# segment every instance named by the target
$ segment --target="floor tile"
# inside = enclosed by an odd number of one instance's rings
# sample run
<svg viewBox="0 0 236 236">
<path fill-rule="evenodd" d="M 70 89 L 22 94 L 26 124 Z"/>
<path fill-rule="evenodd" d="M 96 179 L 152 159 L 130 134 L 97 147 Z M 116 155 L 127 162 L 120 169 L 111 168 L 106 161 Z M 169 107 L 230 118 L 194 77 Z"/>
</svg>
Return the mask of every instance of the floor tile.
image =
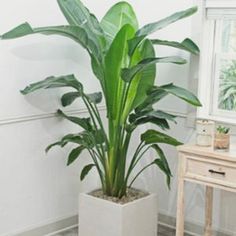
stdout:
<svg viewBox="0 0 236 236">
<path fill-rule="evenodd" d="M 170 229 L 169 227 L 159 225 L 158 230 L 158 236 L 175 236 L 175 231 L 174 229 Z M 76 228 L 68 230 L 67 230 L 63 232 L 57 234 L 54 236 L 78 236 L 78 229 Z M 191 236 L 186 234 L 185 236 Z"/>
</svg>

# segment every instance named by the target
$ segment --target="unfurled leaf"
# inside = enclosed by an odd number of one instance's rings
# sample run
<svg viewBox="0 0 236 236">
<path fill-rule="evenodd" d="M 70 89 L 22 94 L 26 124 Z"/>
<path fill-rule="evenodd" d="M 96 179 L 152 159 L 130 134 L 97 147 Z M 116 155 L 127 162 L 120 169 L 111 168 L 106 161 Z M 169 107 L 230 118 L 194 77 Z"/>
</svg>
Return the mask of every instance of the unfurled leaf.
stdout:
<svg viewBox="0 0 236 236">
<path fill-rule="evenodd" d="M 40 89 L 58 88 L 61 87 L 71 87 L 77 90 L 82 90 L 83 88 L 81 83 L 76 79 L 74 75 L 68 75 L 64 76 L 61 76 L 57 77 L 51 76 L 53 77 L 49 77 L 44 80 L 31 84 L 21 91 L 21 93 L 25 95 L 33 92 Z"/>
<path fill-rule="evenodd" d="M 155 159 L 153 163 L 159 167 L 161 171 L 163 171 L 166 176 L 166 179 L 169 190 L 170 188 L 171 175 L 167 172 L 169 171 L 165 168 L 165 165 L 162 159 Z"/>
<path fill-rule="evenodd" d="M 180 44 L 179 42 L 171 41 L 161 40 L 157 39 L 151 40 L 152 44 L 157 45 L 168 46 L 176 48 L 187 51 L 196 55 L 198 55 L 200 51 L 198 47 L 191 39 L 187 38 L 182 42 Z"/>
<path fill-rule="evenodd" d="M 81 93 L 79 92 L 70 92 L 65 94 L 64 94 L 61 99 L 62 106 L 66 107 L 67 106 L 71 105 L 77 98 L 81 97 Z"/>
<path fill-rule="evenodd" d="M 175 146 L 177 146 L 183 144 L 174 138 L 158 131 L 154 130 L 149 130 L 147 131 L 141 135 L 141 140 L 146 144 L 164 143 L 167 144 Z"/>
<path fill-rule="evenodd" d="M 176 116 L 173 115 L 162 111 L 160 110 L 155 110 L 149 113 L 148 114 L 148 115 L 156 117 L 161 119 L 165 119 L 171 121 L 175 123 L 178 123 L 175 121 L 176 117 Z"/>
<path fill-rule="evenodd" d="M 130 68 L 126 68 L 122 70 L 121 75 L 122 79 L 126 82 L 130 82 L 134 77 L 136 74 L 142 71 L 148 67 L 148 66 L 159 63 L 168 63 L 181 64 L 185 64 L 188 62 L 184 59 L 179 57 L 174 56 L 172 57 L 153 58 L 148 58 L 143 60 L 137 64 L 137 65 Z"/>
<path fill-rule="evenodd" d="M 92 126 L 91 123 L 90 118 L 81 118 L 72 116 L 68 116 L 63 112 L 60 110 L 58 110 L 57 113 L 60 117 L 61 116 L 66 119 L 78 125 L 84 129 L 88 131 L 91 131 L 92 130 Z"/>
<path fill-rule="evenodd" d="M 148 35 L 169 25 L 179 20 L 190 16 L 197 12 L 198 8 L 197 7 L 193 7 L 186 10 L 178 12 L 173 14 L 168 17 L 156 22 L 148 24 L 144 26 L 140 29 L 138 31 L 136 35 L 138 36 L 147 35 Z"/>
<path fill-rule="evenodd" d="M 83 181 L 84 179 L 90 171 L 95 165 L 96 164 L 88 164 L 90 165 L 86 165 L 83 169 L 81 173 L 80 180 Z"/>
<path fill-rule="evenodd" d="M 197 7 L 193 7 L 193 8 L 186 9 L 188 10 L 178 12 L 168 17 L 156 22 L 148 24 L 144 26 L 140 29 L 137 31 L 136 35 L 129 43 L 129 55 L 132 55 L 134 51 L 137 47 L 142 41 L 142 40 L 150 34 L 151 34 L 179 20 L 189 16 L 193 14 L 197 11 Z"/>
<path fill-rule="evenodd" d="M 151 145 L 151 146 L 156 152 L 162 161 L 167 173 L 170 175 L 168 176 L 172 176 L 172 174 L 167 160 L 165 155 L 163 151 L 157 144 L 155 144 Z"/>
<path fill-rule="evenodd" d="M 122 120 L 124 122 L 131 111 L 145 100 L 147 96 L 147 92 L 154 84 L 155 79 L 156 75 L 156 65 L 154 64 L 145 68 L 142 72 L 137 74 L 131 82 L 129 86 L 129 90 L 127 96 L 125 107 L 123 111 Z M 155 57 L 155 51 L 150 41 L 149 40 L 145 40 L 135 52 L 132 57 L 132 64 L 136 64 L 140 61 L 147 58 L 148 57 Z"/>
<path fill-rule="evenodd" d="M 46 153 L 48 153 L 52 148 L 56 146 L 60 146 L 61 147 L 62 146 L 62 142 L 61 141 L 57 141 L 59 142 L 56 142 L 52 144 L 49 145 L 45 150 Z"/>
<path fill-rule="evenodd" d="M 201 106 L 201 104 L 199 100 L 194 94 L 183 88 L 176 86 L 172 84 L 168 84 L 166 85 L 165 85 L 157 87 L 153 87 L 150 91 L 150 96 L 155 97 L 156 95 L 159 96 L 160 91 L 163 91 L 169 94 L 171 94 L 191 104 L 192 105 L 197 106 Z"/>
<path fill-rule="evenodd" d="M 175 123 L 177 123 L 176 120 L 175 122 L 176 116 L 170 114 L 162 111 L 161 110 L 157 110 L 149 109 L 151 110 L 146 109 L 148 110 L 144 110 L 140 112 L 133 114 L 131 114 L 129 119 L 131 123 L 132 122 L 133 122 L 137 119 L 138 119 L 142 117 L 153 117 L 161 119 L 165 119 L 171 121 Z"/>
<path fill-rule="evenodd" d="M 96 76 L 102 81 L 104 77 L 100 76 L 103 75 L 103 69 L 101 63 L 102 60 L 101 45 L 94 41 L 95 36 L 93 37 L 89 37 L 87 30 L 86 32 L 86 27 L 84 28 L 81 26 L 76 25 L 56 26 L 55 26 L 32 28 L 29 23 L 25 23 L 20 25 L 6 33 L 0 36 L 1 39 L 13 39 L 29 35 L 38 33 L 46 35 L 58 35 L 69 38 L 75 41 L 88 51 L 92 61 L 93 66 L 94 64 L 93 71 L 94 71 Z M 94 70 L 95 68 L 96 66 L 96 71 Z"/>
<path fill-rule="evenodd" d="M 138 30 L 138 22 L 134 11 L 132 7 L 129 3 L 125 2 L 118 2 L 118 3 L 111 7 L 103 18 L 101 22 L 101 26 L 107 37 L 110 42 L 114 39 L 116 35 L 124 25 L 128 24 L 132 26 L 136 32 L 137 28 Z"/>
<path fill-rule="evenodd" d="M 169 94 L 163 90 L 161 90 L 157 92 L 156 91 L 155 96 L 154 96 L 150 94 L 147 97 L 137 108 L 136 106 L 135 113 L 149 112 L 153 110 L 152 106 L 156 103 L 160 101 L 160 100 L 164 98 Z"/>
<path fill-rule="evenodd" d="M 143 124 L 150 123 L 154 124 L 158 126 L 162 129 L 165 130 L 170 128 L 168 122 L 167 123 L 166 119 L 162 119 L 152 116 L 145 116 L 147 117 L 142 117 L 137 119 L 134 123 L 134 125 L 138 126 L 139 125 Z"/>
<path fill-rule="evenodd" d="M 12 30 L 0 36 L 1 39 L 3 40 L 7 39 L 11 39 L 20 37 L 25 36 L 31 34 L 35 33 L 34 32 L 34 31 L 30 25 L 26 22 L 27 23 L 24 23 L 16 27 Z"/>
<path fill-rule="evenodd" d="M 67 37 L 79 43 L 84 47 L 86 48 L 88 43 L 88 37 L 86 33 L 83 29 L 78 26 L 55 26 L 32 28 L 30 24 L 26 22 L 18 26 L 6 33 L 2 35 L 1 34 L 1 39 L 5 40 L 6 39 L 13 39 L 33 34 L 39 33 L 47 35 L 59 35 Z"/>
<path fill-rule="evenodd" d="M 68 157 L 68 159 L 67 166 L 68 166 L 74 162 L 79 156 L 85 148 L 84 146 L 80 146 L 76 148 L 71 151 Z"/>
<path fill-rule="evenodd" d="M 101 54 L 103 50 L 104 50 L 106 46 L 105 37 L 103 33 L 103 31 L 96 17 L 92 14 L 89 11 L 83 4 L 80 0 L 57 0 L 61 10 L 66 18 L 70 25 L 74 26 L 78 26 L 82 28 L 86 31 L 88 38 L 88 44 L 95 45 L 97 52 L 96 54 L 95 54 L 97 59 L 101 59 Z M 93 49 L 93 53 L 96 53 L 95 52 Z"/>
</svg>

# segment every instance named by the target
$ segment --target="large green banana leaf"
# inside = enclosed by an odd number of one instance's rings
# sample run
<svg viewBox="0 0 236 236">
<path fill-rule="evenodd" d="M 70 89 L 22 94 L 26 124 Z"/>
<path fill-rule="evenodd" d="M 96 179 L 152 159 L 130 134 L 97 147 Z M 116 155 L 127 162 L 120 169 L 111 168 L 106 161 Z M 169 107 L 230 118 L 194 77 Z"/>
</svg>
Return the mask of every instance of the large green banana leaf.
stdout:
<svg viewBox="0 0 236 236">
<path fill-rule="evenodd" d="M 46 35 L 58 35 L 70 38 L 78 43 L 84 48 L 87 50 L 91 58 L 92 62 L 92 66 L 94 73 L 101 82 L 102 84 L 102 88 L 104 88 L 103 83 L 103 69 L 101 55 L 100 50 L 96 43 L 88 36 L 88 34 L 82 27 L 74 25 L 68 26 L 70 25 L 64 26 L 58 26 L 44 27 L 32 28 L 29 23 L 24 23 L 4 34 L 0 36 L 1 40 L 9 39 L 13 39 L 33 34 L 40 33 Z"/>
<path fill-rule="evenodd" d="M 166 85 L 165 85 L 157 87 L 153 87 L 153 88 L 150 93 L 150 96 L 155 97 L 156 95 L 159 96 L 159 92 L 162 91 L 166 92 L 169 94 L 171 94 L 183 100 L 192 105 L 197 106 L 201 106 L 201 104 L 199 100 L 194 94 L 183 88 L 176 86 L 172 84 L 168 84 Z"/>
<path fill-rule="evenodd" d="M 169 25 L 181 19 L 188 17 L 192 15 L 196 12 L 198 8 L 196 7 L 192 7 L 190 8 L 173 14 L 168 17 L 165 18 L 159 21 L 152 23 L 148 24 L 144 26 L 140 29 L 138 30 L 137 35 L 138 36 L 144 35 L 148 35 Z"/>
<path fill-rule="evenodd" d="M 138 23 L 135 12 L 134 11 L 132 7 L 129 3 L 123 1 L 116 4 L 110 8 L 103 18 L 101 22 L 101 26 L 105 32 L 106 36 L 110 43 L 112 42 L 116 35 L 124 25 L 128 24 L 132 26 L 136 32 L 138 28 Z"/>
<path fill-rule="evenodd" d="M 187 38 L 180 43 L 179 42 L 163 40 L 156 39 L 152 40 L 151 41 L 153 45 L 157 45 L 168 46 L 180 49 L 187 51 L 196 55 L 200 54 L 198 53 L 200 52 L 198 47 L 191 39 Z"/>
<path fill-rule="evenodd" d="M 135 76 L 137 73 L 141 72 L 149 66 L 154 64 L 161 63 L 172 63 L 181 65 L 182 64 L 186 64 L 187 62 L 186 60 L 180 57 L 174 56 L 170 57 L 154 58 L 147 58 L 141 61 L 136 65 L 130 68 L 124 68 L 122 71 L 121 75 L 122 79 L 126 82 L 130 82 Z"/>
<path fill-rule="evenodd" d="M 134 80 L 132 80 L 127 98 L 127 103 L 124 110 L 123 115 L 123 119 L 125 119 L 130 112 L 139 105 L 146 99 L 148 90 L 154 85 L 154 83 L 156 76 L 156 66 L 154 65 L 148 65 L 142 72 L 138 74 Z M 137 50 L 140 54 L 140 58 L 137 62 L 150 57 L 155 58 L 155 52 L 154 48 L 152 44 L 149 40 L 145 40 L 141 47 Z"/>
<path fill-rule="evenodd" d="M 149 35 L 171 24 L 179 20 L 190 16 L 196 12 L 198 8 L 196 7 L 191 7 L 193 8 L 186 9 L 186 10 L 175 13 L 159 21 L 152 23 L 146 25 L 137 31 L 136 36 L 135 38 L 130 41 L 130 52 L 131 56 L 135 49 L 144 38 Z"/>
<path fill-rule="evenodd" d="M 96 17 L 92 14 L 89 11 L 83 4 L 80 0 L 57 0 L 61 10 L 66 18 L 70 25 L 76 25 L 82 28 L 86 31 L 87 34 L 89 39 L 94 43 L 99 50 L 99 51 L 101 55 L 106 47 L 106 39 L 104 35 L 103 31 Z"/>
<path fill-rule="evenodd" d="M 112 119 L 116 119 L 118 115 L 121 111 L 121 107 L 122 97 L 123 96 L 125 83 L 121 78 L 120 72 L 122 68 L 127 66 L 128 58 L 128 45 L 127 40 L 134 36 L 135 31 L 131 25 L 124 25 L 121 29 L 117 34 L 111 45 L 109 50 L 105 58 L 105 86 L 108 114 Z M 116 60 L 113 59 L 116 58 Z"/>
</svg>

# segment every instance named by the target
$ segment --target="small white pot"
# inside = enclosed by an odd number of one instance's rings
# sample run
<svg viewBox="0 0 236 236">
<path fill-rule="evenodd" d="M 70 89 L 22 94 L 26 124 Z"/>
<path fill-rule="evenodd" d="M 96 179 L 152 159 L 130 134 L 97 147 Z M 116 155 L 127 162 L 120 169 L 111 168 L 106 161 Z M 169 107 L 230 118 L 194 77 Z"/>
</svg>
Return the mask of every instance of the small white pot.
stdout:
<svg viewBox="0 0 236 236">
<path fill-rule="evenodd" d="M 156 236 L 157 234 L 158 221 L 157 200 L 157 194 L 151 194 L 145 197 L 122 205 L 85 194 L 81 193 L 79 199 L 79 236 Z"/>
</svg>

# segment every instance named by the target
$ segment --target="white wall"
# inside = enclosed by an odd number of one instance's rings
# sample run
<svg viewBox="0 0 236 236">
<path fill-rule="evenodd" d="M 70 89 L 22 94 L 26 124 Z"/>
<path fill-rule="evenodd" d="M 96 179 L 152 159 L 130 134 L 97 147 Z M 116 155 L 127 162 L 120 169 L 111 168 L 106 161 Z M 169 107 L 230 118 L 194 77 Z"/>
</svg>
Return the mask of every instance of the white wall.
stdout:
<svg viewBox="0 0 236 236">
<path fill-rule="evenodd" d="M 76 132 L 77 127 L 56 118 L 52 115 L 59 106 L 59 100 L 62 90 L 41 91 L 26 97 L 22 96 L 18 91 L 30 83 L 43 79 L 50 75 L 57 75 L 75 73 L 86 86 L 88 91 L 100 90 L 98 84 L 94 79 L 90 69 L 89 60 L 85 52 L 73 42 L 60 37 L 48 37 L 36 35 L 11 41 L 0 41 L 0 73 L 1 77 L 0 96 L 0 161 L 0 235 L 11 234 L 68 216 L 77 214 L 77 199 L 79 191 L 87 191 L 99 185 L 96 174 L 92 174 L 84 183 L 79 183 L 79 170 L 84 163 L 88 162 L 88 156 L 84 155 L 79 162 L 70 167 L 65 167 L 67 150 L 55 149 L 46 156 L 43 150 L 47 145 L 69 132 Z M 39 1 L 33 0 L 7 0 L 0 7 L 0 32 L 2 33 L 19 24 L 27 21 L 34 26 L 59 25 L 66 22 L 59 9 L 55 0 L 43 0 Z M 130 0 L 136 10 L 142 25 L 157 20 L 178 10 L 184 9 L 192 5 L 191 1 L 183 0 L 174 1 L 170 0 L 160 1 L 146 0 L 145 3 L 140 1 Z M 172 191 L 168 192 L 162 175 L 152 168 L 139 181 L 137 185 L 153 191 L 159 192 L 160 212 L 175 216 L 176 194 L 176 173 L 174 179 Z M 179 85 L 188 86 L 189 65 L 181 67 L 173 65 L 169 66 L 161 65 L 158 71 L 157 84 L 166 83 L 174 81 Z M 187 218 L 192 221 L 202 222 L 203 212 L 203 192 L 201 188 L 190 186 L 188 191 Z M 153 38 L 157 37 L 172 40 L 182 40 L 191 35 L 191 19 L 185 19 L 155 34 Z M 102 1 L 83 0 L 85 4 L 100 18 L 111 5 L 116 2 L 112 0 Z M 187 141 L 192 134 L 192 130 L 185 127 L 185 119 L 179 118 L 179 127 L 174 127 L 171 133 L 183 141 Z M 170 99 L 165 100 L 161 107 L 184 115 L 188 109 L 184 103 Z M 224 214 L 223 219 L 216 218 L 216 224 L 220 223 L 227 228 L 235 227 L 230 219 L 225 222 L 233 208 L 229 207 L 222 210 Z M 163 48 L 157 49 L 158 55 L 179 55 L 188 58 L 188 54 L 172 49 Z M 176 151 L 172 148 L 167 148 L 170 163 L 175 174 L 177 167 Z M 67 110 L 71 111 L 81 109 L 82 105 L 78 103 Z M 230 194 L 220 200 L 223 201 L 230 201 L 234 199 Z M 158 177 L 153 182 L 154 176 Z"/>
</svg>

